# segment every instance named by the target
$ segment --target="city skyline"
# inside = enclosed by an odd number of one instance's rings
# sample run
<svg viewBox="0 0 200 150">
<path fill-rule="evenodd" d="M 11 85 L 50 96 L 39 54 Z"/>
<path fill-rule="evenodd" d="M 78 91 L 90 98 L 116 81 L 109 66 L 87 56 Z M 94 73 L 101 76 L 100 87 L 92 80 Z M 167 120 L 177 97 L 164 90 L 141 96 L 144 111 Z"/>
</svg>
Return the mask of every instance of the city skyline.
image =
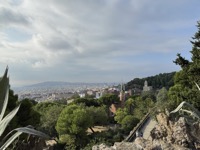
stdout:
<svg viewBox="0 0 200 150">
<path fill-rule="evenodd" d="M 67 1 L 63 0 L 57 1 L 51 0 L 35 1 L 15 0 L 0 0 L 0 50 L 1 54 L 0 65 L 0 71 L 3 73 L 7 65 L 9 66 L 10 86 L 23 86 L 48 81 L 83 82 L 87 83 L 110 82 L 126 82 L 138 77 L 145 77 L 168 72 L 177 71 L 181 68 L 173 63 L 176 58 L 176 54 L 179 53 L 185 58 L 190 59 L 190 51 L 192 48 L 190 41 L 197 30 L 196 26 L 200 12 L 199 8 L 200 0 L 186 1 L 188 0 L 164 1 L 132 0 L 103 0 L 99 1 L 91 0 L 81 0 Z"/>
</svg>

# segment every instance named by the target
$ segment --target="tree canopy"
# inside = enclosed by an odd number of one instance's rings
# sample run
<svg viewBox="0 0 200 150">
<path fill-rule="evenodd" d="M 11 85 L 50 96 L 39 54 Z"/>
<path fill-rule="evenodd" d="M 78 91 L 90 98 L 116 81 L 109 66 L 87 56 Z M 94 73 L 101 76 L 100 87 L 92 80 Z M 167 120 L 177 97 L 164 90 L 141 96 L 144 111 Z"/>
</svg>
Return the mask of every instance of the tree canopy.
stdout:
<svg viewBox="0 0 200 150">
<path fill-rule="evenodd" d="M 172 73 L 161 73 L 157 75 L 144 78 L 136 78 L 127 83 L 126 86 L 127 89 L 138 88 L 142 90 L 142 89 L 144 85 L 145 79 L 151 87 L 152 86 L 154 87 L 152 88 L 159 89 L 163 87 L 166 87 L 168 89 L 172 86 L 174 85 L 173 76 L 174 78 L 175 72 L 170 72 Z"/>
<path fill-rule="evenodd" d="M 86 144 L 87 136 L 87 129 L 89 128 L 94 132 L 91 128 L 95 125 L 103 125 L 107 124 L 108 116 L 106 111 L 106 107 L 102 106 L 103 107 L 95 107 L 93 106 L 89 107 L 82 105 L 71 104 L 64 108 L 60 114 L 58 120 L 57 119 L 56 129 L 59 135 L 59 140 L 63 143 L 65 143 L 68 147 L 68 149 L 70 145 L 75 145 L 73 146 L 79 149 L 85 145 Z"/>
<path fill-rule="evenodd" d="M 99 102 L 102 106 L 103 105 L 109 106 L 114 103 L 118 103 L 119 102 L 119 98 L 118 95 L 114 94 L 107 94 L 103 95 L 103 96 L 99 98 Z"/>
<path fill-rule="evenodd" d="M 197 28 L 198 30 L 194 35 L 191 42 L 192 44 L 191 56 L 191 60 L 188 60 L 183 57 L 179 54 L 177 54 L 177 59 L 173 62 L 175 63 L 181 67 L 181 71 L 177 72 L 174 79 L 175 83 L 175 85 L 174 86 L 170 88 L 169 93 L 170 103 L 171 107 L 173 107 L 177 106 L 180 102 L 185 101 L 187 101 L 192 104 L 197 108 L 200 109 L 200 102 L 198 101 L 200 98 L 200 94 L 195 84 L 195 82 L 198 84 L 200 84 L 200 22 L 197 22 Z"/>
<path fill-rule="evenodd" d="M 57 120 L 62 110 L 65 106 L 65 105 L 57 103 L 49 102 L 41 102 L 34 106 L 34 110 L 38 112 L 40 115 L 40 123 L 38 128 L 41 129 L 41 130 L 49 135 L 54 136 L 54 137 L 57 136 L 57 133 L 55 128 Z"/>
</svg>

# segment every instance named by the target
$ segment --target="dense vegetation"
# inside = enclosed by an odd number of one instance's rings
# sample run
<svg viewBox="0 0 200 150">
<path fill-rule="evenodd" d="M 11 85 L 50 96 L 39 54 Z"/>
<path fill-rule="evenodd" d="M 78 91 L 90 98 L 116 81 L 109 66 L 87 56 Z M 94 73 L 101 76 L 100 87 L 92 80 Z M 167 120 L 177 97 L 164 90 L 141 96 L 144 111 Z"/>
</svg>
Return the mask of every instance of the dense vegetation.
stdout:
<svg viewBox="0 0 200 150">
<path fill-rule="evenodd" d="M 153 76 L 142 78 L 136 78 L 130 81 L 126 84 L 126 88 L 128 89 L 137 88 L 142 89 L 144 85 L 145 80 L 147 81 L 149 86 L 151 86 L 156 89 L 161 89 L 162 87 L 166 87 L 168 89 L 172 86 L 174 85 L 174 80 L 173 78 L 175 74 L 175 72 L 170 72 L 172 73 L 163 73 Z"/>
<path fill-rule="evenodd" d="M 200 84 L 200 22 L 198 22 L 197 25 L 198 30 L 194 35 L 191 42 L 192 44 L 192 50 L 190 51 L 192 56 L 191 59 L 191 61 L 187 60 L 179 54 L 177 54 L 177 58 L 174 62 L 181 67 L 181 71 L 177 72 L 174 79 L 175 83 L 175 85 L 169 89 L 169 98 L 171 99 L 170 104 L 171 108 L 178 105 L 180 102 L 185 101 L 186 101 L 192 104 L 197 108 L 200 110 L 200 100 L 199 102 L 200 96 L 200 92 L 199 94 L 198 89 L 195 84 L 195 83 Z"/>
<path fill-rule="evenodd" d="M 27 135 L 21 136 L 19 136 L 23 133 L 28 133 L 29 135 L 28 136 L 31 137 L 35 136 L 35 139 L 40 138 L 47 139 L 51 138 L 49 136 L 41 132 L 34 129 L 33 128 L 33 127 L 29 125 L 24 127 L 18 126 L 20 125 L 32 123 L 33 124 L 34 122 L 30 122 L 31 119 L 38 119 L 37 112 L 34 112 L 34 110 L 32 110 L 32 104 L 29 100 L 25 100 L 19 103 L 16 98 L 18 98 L 10 88 L 9 81 L 9 77 L 7 76 L 8 70 L 8 68 L 6 68 L 5 72 L 2 78 L 0 78 L 0 149 L 3 150 L 8 149 L 6 150 L 13 149 L 17 149 L 20 147 L 23 149 L 21 146 L 25 146 L 23 141 L 27 139 L 27 136 Z M 30 144 L 26 142 L 26 149 L 30 149 Z M 30 142 L 34 143 L 36 141 L 34 140 Z M 10 123 L 13 118 L 13 123 Z M 18 145 L 21 141 L 22 144 Z M 12 128 L 16 126 L 18 128 Z M 36 122 L 35 123 L 37 124 L 37 120 L 35 120 Z M 22 108 L 22 111 L 19 109 Z M 15 142 L 15 141 L 19 141 L 20 142 Z M 18 116 L 16 115 L 18 112 Z M 35 146 L 34 144 L 32 147 Z M 9 97 L 10 94 L 10 99 Z"/>
<path fill-rule="evenodd" d="M 109 108 L 112 103 L 119 104 L 119 96 L 112 94 L 107 94 L 98 99 L 88 98 L 76 98 L 72 103 L 68 104 L 59 103 L 59 101 L 53 102 L 44 102 L 38 103 L 32 100 L 26 99 L 22 100 L 21 104 L 23 109 L 19 112 L 13 120 L 9 127 L 9 128 L 13 128 L 23 124 L 25 126 L 30 125 L 34 125 L 35 128 L 40 130 L 54 138 L 58 143 L 55 148 L 58 149 L 90 149 L 95 144 L 105 143 L 109 145 L 113 145 L 117 141 L 121 141 L 139 121 L 148 111 L 148 108 L 152 107 L 154 103 L 152 99 L 147 96 L 142 98 L 140 96 L 135 99 L 130 98 L 125 102 L 125 107 L 117 110 L 115 117 L 110 115 L 110 111 Z M 14 91 L 10 90 L 10 101 L 8 105 L 10 109 L 19 103 L 17 95 L 14 95 Z M 94 131 L 94 126 L 100 126 L 107 127 L 107 130 L 102 132 Z M 24 137 L 19 140 L 23 141 L 25 137 Z"/>
</svg>

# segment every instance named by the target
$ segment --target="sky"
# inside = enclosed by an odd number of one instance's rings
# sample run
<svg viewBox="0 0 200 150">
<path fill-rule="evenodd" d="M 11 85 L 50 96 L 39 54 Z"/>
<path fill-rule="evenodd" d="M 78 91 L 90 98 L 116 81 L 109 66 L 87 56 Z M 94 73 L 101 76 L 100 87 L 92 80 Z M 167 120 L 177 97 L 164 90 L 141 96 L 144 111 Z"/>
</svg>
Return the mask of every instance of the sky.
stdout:
<svg viewBox="0 0 200 150">
<path fill-rule="evenodd" d="M 97 82 L 126 82 L 138 77 L 140 78 L 155 75 L 161 73 L 165 73 L 180 70 L 180 67 L 175 65 L 172 61 L 176 59 L 176 53 L 181 53 L 183 57 L 190 59 L 191 56 L 189 51 L 193 48 L 190 41 L 197 30 L 196 26 L 197 22 L 200 18 L 200 0 L 134 0 L 0 0 L 0 72 L 3 74 L 6 67 L 8 64 L 11 87 L 15 87 L 33 84 L 46 81 L 86 82 L 92 83 Z"/>
</svg>

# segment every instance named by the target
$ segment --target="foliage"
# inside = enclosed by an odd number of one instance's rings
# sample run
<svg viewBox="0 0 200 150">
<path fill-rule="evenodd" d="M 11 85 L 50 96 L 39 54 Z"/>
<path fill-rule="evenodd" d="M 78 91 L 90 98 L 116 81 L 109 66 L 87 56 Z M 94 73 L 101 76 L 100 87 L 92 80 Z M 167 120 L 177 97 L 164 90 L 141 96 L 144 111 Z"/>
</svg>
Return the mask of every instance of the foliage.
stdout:
<svg viewBox="0 0 200 150">
<path fill-rule="evenodd" d="M 89 135 L 89 139 L 88 144 L 82 149 L 84 150 L 88 150 L 92 149 L 92 146 L 97 145 L 99 145 L 103 143 L 109 146 L 113 145 L 115 142 L 119 142 L 123 140 L 124 138 L 122 133 L 118 131 L 120 131 L 120 129 L 115 130 L 111 130 L 111 129 L 105 132 L 97 132 L 93 134 Z"/>
<path fill-rule="evenodd" d="M 8 67 L 5 72 L 3 77 L 0 80 L 0 116 L 0 139 L 7 126 L 12 119 L 16 114 L 19 109 L 20 105 L 19 105 L 15 108 L 9 113 L 5 116 L 4 116 L 7 106 L 8 102 L 9 90 L 9 78 L 7 77 Z M 41 132 L 35 130 L 29 127 L 22 127 L 13 130 L 6 135 L 3 139 L 1 139 L 0 145 L 0 149 L 3 150 L 7 148 L 17 137 L 23 133 L 26 133 L 36 135 L 45 138 L 49 138 L 49 137 Z"/>
<path fill-rule="evenodd" d="M 91 106 L 93 107 L 87 107 L 86 109 L 91 116 L 92 118 L 92 122 L 93 120 L 92 126 L 97 125 L 106 125 L 108 122 L 108 115 L 106 111 L 106 107 L 105 106 L 97 107 Z"/>
<path fill-rule="evenodd" d="M 175 74 L 175 72 L 170 72 L 172 73 L 167 73 L 159 74 L 154 76 L 143 78 L 139 79 L 141 78 L 136 78 L 127 83 L 126 87 L 127 89 L 138 88 L 142 90 L 142 89 L 144 85 L 145 80 L 147 81 L 149 85 L 153 86 L 153 88 L 157 88 L 159 89 L 163 87 L 166 87 L 167 89 L 174 85 L 173 77 Z"/>
<path fill-rule="evenodd" d="M 168 92 L 166 88 L 164 87 L 161 89 L 160 89 L 156 97 L 157 105 L 161 106 L 168 101 Z"/>
<path fill-rule="evenodd" d="M 129 114 L 133 114 L 134 106 L 135 108 L 135 103 L 134 99 L 130 98 L 129 99 L 125 101 L 125 107 L 127 110 Z"/>
<path fill-rule="evenodd" d="M 198 119 L 199 122 L 200 120 L 200 112 L 190 104 L 184 101 L 180 103 L 176 109 L 170 112 L 169 117 L 171 115 L 172 116 L 173 114 L 173 117 L 175 113 L 181 112 L 183 115 L 183 113 L 187 114 L 192 117 L 193 121 L 194 119 Z M 186 108 L 187 109 L 184 108 L 185 106 Z M 192 121 L 191 119 L 190 122 Z"/>
<path fill-rule="evenodd" d="M 127 109 L 125 107 L 124 109 L 120 108 L 119 108 L 116 113 L 115 118 L 114 116 L 115 122 L 116 120 L 118 124 L 120 124 L 124 132 L 127 133 L 132 129 L 133 129 L 134 125 L 135 127 L 139 121 L 140 120 L 133 115 L 131 113 L 130 115 Z"/>
<path fill-rule="evenodd" d="M 92 118 L 83 107 L 76 105 L 71 105 L 65 108 L 64 108 L 59 117 L 57 122 L 56 129 L 60 135 L 67 133 L 76 135 L 80 135 L 85 133 L 87 128 L 91 126 L 92 122 Z"/>
<path fill-rule="evenodd" d="M 14 108 L 18 106 L 18 95 L 15 95 L 13 90 L 10 89 L 9 92 L 8 104 L 7 105 L 6 111 L 5 113 L 7 114 L 13 110 Z M 19 127 L 20 121 L 21 120 L 19 120 L 17 115 L 15 115 L 9 124 L 7 128 L 8 130 L 9 131 L 13 129 L 14 128 L 15 128 Z"/>
<path fill-rule="evenodd" d="M 115 120 L 115 122 L 116 120 L 118 124 L 122 124 L 123 119 L 128 115 L 128 113 L 127 109 L 125 109 L 119 108 L 116 113 L 114 118 Z"/>
<path fill-rule="evenodd" d="M 14 109 L 17 105 L 18 99 L 18 95 L 15 95 L 13 90 L 10 89 L 9 92 L 9 97 L 8 101 L 7 110 L 10 111 Z"/>
<path fill-rule="evenodd" d="M 20 108 L 17 113 L 11 121 L 8 126 L 7 131 L 9 131 L 15 128 L 22 126 L 26 126 L 31 125 L 35 127 L 37 127 L 39 125 L 40 119 L 40 114 L 33 109 L 34 105 L 38 104 L 37 103 L 36 101 L 29 99 L 25 99 L 19 102 L 18 99 L 18 95 L 14 94 L 14 91 L 10 89 L 9 92 L 9 96 L 8 103 L 6 111 L 6 115 L 7 114 L 13 110 L 16 107 L 20 104 L 21 105 Z"/>
<path fill-rule="evenodd" d="M 174 109 L 180 102 L 185 101 L 189 102 L 189 103 L 193 104 L 193 106 L 199 109 L 200 109 L 200 102 L 198 101 L 200 98 L 200 94 L 197 90 L 199 89 L 195 86 L 194 82 L 196 82 L 198 85 L 200 82 L 200 36 L 200 22 L 197 22 L 197 26 L 198 30 L 195 34 L 192 41 L 191 42 L 193 46 L 191 51 L 190 51 L 192 56 L 191 57 L 191 61 L 187 60 L 179 54 L 177 54 L 177 58 L 174 62 L 181 67 L 182 70 L 176 73 L 175 78 L 175 84 L 174 86 L 170 88 L 169 92 L 168 96 L 169 94 L 170 103 L 169 101 L 170 107 L 170 109 Z"/>
<path fill-rule="evenodd" d="M 139 119 L 142 119 L 145 114 L 146 116 L 146 112 L 147 113 L 153 108 L 155 104 L 152 99 L 148 98 L 145 100 L 144 101 L 141 97 L 137 97 L 135 100 L 135 108 L 133 112 L 134 116 Z"/>
<path fill-rule="evenodd" d="M 139 96 L 135 98 L 129 98 L 125 103 L 125 107 L 123 108 L 119 108 L 116 113 L 114 118 L 117 123 L 121 125 L 121 128 L 126 135 L 132 129 L 136 126 L 140 119 L 141 119 L 153 108 L 155 104 L 153 100 L 152 99 L 147 97 L 145 100 L 140 96 Z"/>
<path fill-rule="evenodd" d="M 91 116 L 85 108 L 84 110 L 84 107 L 76 105 L 70 105 L 65 108 L 64 108 L 59 116 L 58 121 L 57 119 L 56 129 L 59 135 L 59 139 L 64 143 L 66 143 L 66 145 L 69 145 L 69 140 L 70 142 L 72 137 L 72 139 L 74 138 L 76 139 L 74 145 L 78 147 L 83 147 L 84 143 L 83 142 L 86 135 L 86 129 L 87 131 L 88 127 L 91 127 L 93 122 Z M 70 140 L 69 139 L 70 137 Z"/>
<path fill-rule="evenodd" d="M 96 107 L 100 106 L 97 100 L 96 100 L 92 98 L 78 98 L 74 100 L 73 103 L 74 104 L 84 104 L 86 106 L 90 107 L 91 106 L 95 106 Z"/>
<path fill-rule="evenodd" d="M 93 129 L 91 128 L 95 125 L 103 125 L 107 124 L 108 120 L 108 117 L 105 106 L 97 107 L 93 106 L 89 107 L 82 105 L 71 104 L 64 108 L 60 114 L 58 120 L 57 119 L 56 129 L 59 135 L 59 141 L 63 143 L 65 143 L 65 148 L 72 149 L 78 149 L 82 148 L 89 142 L 87 132 L 88 128 Z M 94 133 L 93 133 L 93 134 L 97 135 Z"/>
<path fill-rule="evenodd" d="M 148 98 L 152 99 L 155 103 L 156 99 L 155 93 L 152 89 L 151 91 L 143 91 L 141 95 L 142 99 L 145 100 Z"/>
<path fill-rule="evenodd" d="M 128 133 L 136 126 L 139 121 L 140 120 L 132 115 L 127 115 L 126 117 L 125 115 L 125 119 L 124 117 L 121 124 L 123 129 Z"/>
<path fill-rule="evenodd" d="M 107 94 L 103 95 L 103 96 L 99 98 L 99 101 L 100 105 L 105 105 L 109 107 L 110 107 L 111 104 L 115 103 L 119 103 L 119 99 L 118 95 L 114 94 Z"/>
<path fill-rule="evenodd" d="M 34 110 L 38 112 L 40 115 L 41 116 L 40 119 L 39 129 L 48 134 L 55 137 L 56 135 L 57 137 L 57 132 L 55 128 L 58 118 L 61 112 L 65 106 L 65 105 L 60 104 L 51 102 L 41 102 L 34 106 Z"/>
<path fill-rule="evenodd" d="M 17 113 L 18 121 L 18 125 L 20 126 L 24 126 L 31 125 L 36 127 L 36 125 L 37 127 L 40 121 L 40 114 L 33 109 L 34 104 L 33 103 L 32 101 L 28 99 L 25 99 L 20 102 L 21 105 L 19 111 Z"/>
</svg>

